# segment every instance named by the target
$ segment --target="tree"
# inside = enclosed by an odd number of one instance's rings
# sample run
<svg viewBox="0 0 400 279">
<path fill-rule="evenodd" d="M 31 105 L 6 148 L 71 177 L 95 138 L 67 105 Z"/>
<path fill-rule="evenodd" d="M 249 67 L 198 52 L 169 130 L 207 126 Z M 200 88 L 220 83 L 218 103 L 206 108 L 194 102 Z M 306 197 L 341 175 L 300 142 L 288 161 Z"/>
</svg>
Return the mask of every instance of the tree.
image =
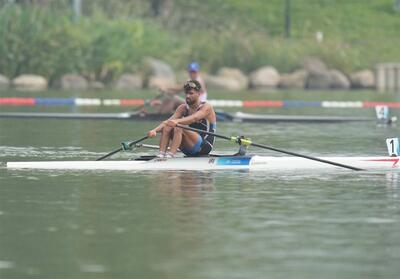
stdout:
<svg viewBox="0 0 400 279">
<path fill-rule="evenodd" d="M 151 0 L 150 3 L 150 12 L 152 16 L 157 17 L 162 17 L 164 18 L 169 16 L 172 8 L 173 0 Z"/>
</svg>

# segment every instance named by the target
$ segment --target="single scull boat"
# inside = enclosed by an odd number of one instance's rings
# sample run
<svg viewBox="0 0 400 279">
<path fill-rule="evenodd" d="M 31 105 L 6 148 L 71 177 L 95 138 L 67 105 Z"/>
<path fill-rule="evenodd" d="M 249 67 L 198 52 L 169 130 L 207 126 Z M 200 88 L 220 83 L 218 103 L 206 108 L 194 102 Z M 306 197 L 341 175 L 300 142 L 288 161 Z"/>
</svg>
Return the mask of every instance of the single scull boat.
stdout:
<svg viewBox="0 0 400 279">
<path fill-rule="evenodd" d="M 123 150 L 130 150 L 134 147 L 143 146 L 138 144 L 149 137 L 145 136 L 135 141 L 127 142 L 123 142 L 121 147 L 106 154 L 94 161 L 59 161 L 15 162 L 7 162 L 6 166 L 10 169 L 44 169 L 79 170 L 123 170 L 138 171 L 147 170 L 151 171 L 158 170 L 248 170 L 280 171 L 310 170 L 344 168 L 357 171 L 380 170 L 392 170 L 399 169 L 399 142 L 397 138 L 392 138 L 386 140 L 390 156 L 352 157 L 314 157 L 285 150 L 253 142 L 249 139 L 242 137 L 228 137 L 214 133 L 200 130 L 187 126 L 177 124 L 177 127 L 198 132 L 204 134 L 209 134 L 219 138 L 225 139 L 239 144 L 240 148 L 238 153 L 234 155 L 212 155 L 197 157 L 188 157 L 160 158 L 153 156 L 143 156 L 134 160 L 118 161 L 102 161 L 105 159 Z M 281 157 L 250 155 L 245 155 L 248 146 L 252 146 L 287 154 L 295 157 L 289 157 L 285 156 Z"/>
<path fill-rule="evenodd" d="M 269 170 L 280 171 L 307 170 L 330 169 L 338 169 L 337 166 L 332 165 L 297 157 L 283 157 L 261 156 L 254 155 L 252 156 L 223 156 L 191 157 L 165 158 L 143 157 L 129 161 L 64 161 L 8 162 L 6 168 L 13 169 L 47 169 L 70 170 L 141 170 L 147 170 L 151 171 L 158 170 L 257 170 L 267 171 Z M 388 170 L 399 169 L 399 157 L 389 157 L 323 157 L 322 159 L 352 166 L 366 170 Z"/>
</svg>

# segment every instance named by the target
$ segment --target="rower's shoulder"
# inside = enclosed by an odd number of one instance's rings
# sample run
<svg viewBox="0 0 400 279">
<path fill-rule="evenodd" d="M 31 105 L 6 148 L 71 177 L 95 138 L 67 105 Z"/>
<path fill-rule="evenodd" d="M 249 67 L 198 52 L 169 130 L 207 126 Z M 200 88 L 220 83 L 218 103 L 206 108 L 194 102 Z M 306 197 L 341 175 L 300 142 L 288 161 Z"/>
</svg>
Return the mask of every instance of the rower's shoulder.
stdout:
<svg viewBox="0 0 400 279">
<path fill-rule="evenodd" d="M 213 109 L 213 106 L 208 102 L 203 102 L 202 105 L 202 107 L 204 107 L 208 109 L 210 108 Z"/>
<path fill-rule="evenodd" d="M 215 114 L 215 111 L 212 105 L 213 104 L 207 103 L 206 102 L 208 109 L 208 111 L 213 114 Z"/>
<path fill-rule="evenodd" d="M 184 104 L 180 104 L 176 109 L 172 117 L 175 118 L 179 118 L 183 116 L 185 114 L 186 110 L 186 105 Z"/>
</svg>

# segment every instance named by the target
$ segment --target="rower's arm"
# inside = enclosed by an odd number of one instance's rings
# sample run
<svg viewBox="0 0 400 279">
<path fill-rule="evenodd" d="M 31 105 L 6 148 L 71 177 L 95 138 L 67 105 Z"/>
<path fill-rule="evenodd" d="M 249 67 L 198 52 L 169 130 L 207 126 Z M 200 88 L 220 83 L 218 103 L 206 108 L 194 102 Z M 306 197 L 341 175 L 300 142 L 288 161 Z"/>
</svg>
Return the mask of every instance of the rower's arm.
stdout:
<svg viewBox="0 0 400 279">
<path fill-rule="evenodd" d="M 185 108 L 185 104 L 183 104 L 179 106 L 174 113 L 169 119 L 169 120 L 181 118 L 183 116 Z M 164 122 L 161 122 L 157 127 L 153 129 L 153 130 L 157 132 L 157 133 L 161 131 L 165 125 Z"/>
<path fill-rule="evenodd" d="M 198 121 L 202 119 L 207 117 L 211 112 L 212 108 L 209 104 L 205 104 L 196 112 L 189 116 L 183 118 L 177 119 L 176 120 L 178 124 L 188 125 Z"/>
</svg>

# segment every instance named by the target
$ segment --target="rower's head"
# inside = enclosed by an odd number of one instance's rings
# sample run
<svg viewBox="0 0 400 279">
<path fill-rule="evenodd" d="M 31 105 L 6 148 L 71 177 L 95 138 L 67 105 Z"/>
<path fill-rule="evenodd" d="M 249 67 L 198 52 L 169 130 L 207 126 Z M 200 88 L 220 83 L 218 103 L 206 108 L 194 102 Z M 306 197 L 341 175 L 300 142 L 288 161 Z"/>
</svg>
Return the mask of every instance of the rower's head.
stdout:
<svg viewBox="0 0 400 279">
<path fill-rule="evenodd" d="M 189 63 L 187 68 L 189 75 L 191 79 L 195 79 L 198 75 L 200 70 L 200 66 L 198 62 L 194 61 L 190 63 Z"/>
<path fill-rule="evenodd" d="M 201 87 L 200 83 L 196 80 L 191 79 L 191 80 L 186 81 L 183 86 L 184 91 L 186 96 L 186 103 L 189 105 L 191 105 L 195 103 L 199 100 Z"/>
</svg>

